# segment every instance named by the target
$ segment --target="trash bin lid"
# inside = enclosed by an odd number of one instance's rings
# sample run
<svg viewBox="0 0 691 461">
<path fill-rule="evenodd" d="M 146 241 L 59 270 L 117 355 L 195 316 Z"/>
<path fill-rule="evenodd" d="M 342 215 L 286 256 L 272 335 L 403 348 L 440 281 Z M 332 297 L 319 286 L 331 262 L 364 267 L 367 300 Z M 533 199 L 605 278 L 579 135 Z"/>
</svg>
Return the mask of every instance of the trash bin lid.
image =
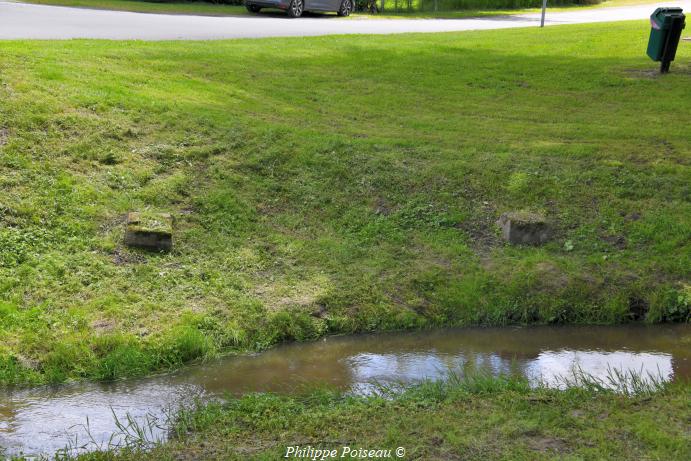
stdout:
<svg viewBox="0 0 691 461">
<path fill-rule="evenodd" d="M 683 9 L 678 7 L 659 7 L 651 14 L 650 19 L 651 24 L 652 28 L 657 29 L 661 29 L 663 25 L 671 22 L 673 18 L 680 17 L 685 18 L 685 15 L 683 13 Z"/>
</svg>

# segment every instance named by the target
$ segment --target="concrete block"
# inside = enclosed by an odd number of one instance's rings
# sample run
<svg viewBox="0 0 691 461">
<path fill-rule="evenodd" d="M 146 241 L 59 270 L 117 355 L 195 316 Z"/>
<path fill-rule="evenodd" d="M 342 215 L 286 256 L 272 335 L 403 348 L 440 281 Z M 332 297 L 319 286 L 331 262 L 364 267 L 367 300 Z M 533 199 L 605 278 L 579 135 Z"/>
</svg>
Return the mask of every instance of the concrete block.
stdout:
<svg viewBox="0 0 691 461">
<path fill-rule="evenodd" d="M 551 238 L 551 230 L 544 216 L 535 213 L 525 212 L 510 212 L 502 214 L 497 222 L 502 230 L 503 238 L 510 243 L 516 245 L 540 245 L 546 243 Z"/>
<path fill-rule="evenodd" d="M 173 217 L 167 213 L 129 212 L 127 219 L 127 227 L 125 237 L 125 245 L 132 247 L 136 247 L 159 251 L 171 251 L 172 245 Z"/>
</svg>

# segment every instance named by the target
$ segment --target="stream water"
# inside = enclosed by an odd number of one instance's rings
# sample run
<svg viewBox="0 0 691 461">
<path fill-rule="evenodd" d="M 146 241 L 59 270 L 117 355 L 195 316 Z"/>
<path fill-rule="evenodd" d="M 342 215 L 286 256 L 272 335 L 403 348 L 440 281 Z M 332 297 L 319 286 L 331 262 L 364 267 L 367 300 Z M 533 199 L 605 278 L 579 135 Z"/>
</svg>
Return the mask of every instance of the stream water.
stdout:
<svg viewBox="0 0 691 461">
<path fill-rule="evenodd" d="M 571 376 L 576 369 L 603 379 L 616 370 L 654 376 L 662 380 L 691 378 L 691 325 L 667 326 L 553 327 L 471 329 L 454 329 L 327 338 L 313 343 L 284 345 L 260 354 L 230 357 L 188 367 L 171 374 L 111 383 L 80 383 L 11 391 L 0 389 L 0 455 L 51 454 L 67 446 L 89 449 L 121 442 L 116 420 L 126 422 L 127 418 L 152 428 L 152 437 L 163 439 L 166 435 L 165 422 L 166 415 L 197 397 L 211 397 L 227 393 L 236 394 L 267 391 L 290 393 L 308 384 L 323 383 L 354 393 L 370 393 L 375 383 L 412 383 L 427 379 L 440 379 L 452 372 L 461 374 L 469 368 L 485 370 L 494 374 L 521 373 L 534 383 L 541 382 L 549 386 L 564 386 L 563 378 Z"/>
</svg>

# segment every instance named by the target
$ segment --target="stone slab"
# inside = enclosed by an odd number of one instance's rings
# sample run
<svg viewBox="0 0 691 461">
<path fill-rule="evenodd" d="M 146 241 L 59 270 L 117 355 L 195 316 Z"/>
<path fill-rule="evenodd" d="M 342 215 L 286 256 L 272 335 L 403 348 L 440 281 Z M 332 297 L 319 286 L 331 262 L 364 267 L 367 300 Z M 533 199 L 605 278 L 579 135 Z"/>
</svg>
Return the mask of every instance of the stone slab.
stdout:
<svg viewBox="0 0 691 461">
<path fill-rule="evenodd" d="M 521 211 L 517 212 L 510 212 L 502 214 L 497 222 L 502 231 L 503 238 L 511 244 L 516 245 L 540 245 L 549 241 L 551 237 L 551 230 L 544 216 L 534 213 Z"/>
<path fill-rule="evenodd" d="M 170 251 L 172 247 L 173 217 L 167 213 L 135 212 L 129 212 L 127 218 L 127 226 L 124 244 L 130 247 L 135 247 L 158 251 Z"/>
</svg>

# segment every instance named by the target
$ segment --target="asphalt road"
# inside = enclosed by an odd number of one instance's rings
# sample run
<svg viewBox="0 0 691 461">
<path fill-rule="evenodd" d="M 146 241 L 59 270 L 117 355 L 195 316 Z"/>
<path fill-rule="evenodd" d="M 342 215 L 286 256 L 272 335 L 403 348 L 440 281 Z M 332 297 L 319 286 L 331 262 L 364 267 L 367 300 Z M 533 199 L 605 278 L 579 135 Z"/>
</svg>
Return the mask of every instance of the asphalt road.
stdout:
<svg viewBox="0 0 691 461">
<path fill-rule="evenodd" d="M 440 32 L 527 27 L 536 27 L 539 23 L 540 14 L 526 14 L 511 16 L 476 19 L 340 19 L 334 16 L 326 16 L 290 19 L 279 16 L 217 17 L 149 14 L 70 8 L 17 3 L 0 0 L 0 39 L 68 39 L 77 38 L 161 40 L 196 40 L 293 36 L 310 36 L 340 34 L 386 34 L 416 32 Z M 648 18 L 656 6 L 650 5 L 604 8 L 554 13 L 547 13 L 547 25 L 605 22 Z M 691 11 L 691 0 L 683 0 L 664 4 L 668 6 L 679 6 Z"/>
</svg>

